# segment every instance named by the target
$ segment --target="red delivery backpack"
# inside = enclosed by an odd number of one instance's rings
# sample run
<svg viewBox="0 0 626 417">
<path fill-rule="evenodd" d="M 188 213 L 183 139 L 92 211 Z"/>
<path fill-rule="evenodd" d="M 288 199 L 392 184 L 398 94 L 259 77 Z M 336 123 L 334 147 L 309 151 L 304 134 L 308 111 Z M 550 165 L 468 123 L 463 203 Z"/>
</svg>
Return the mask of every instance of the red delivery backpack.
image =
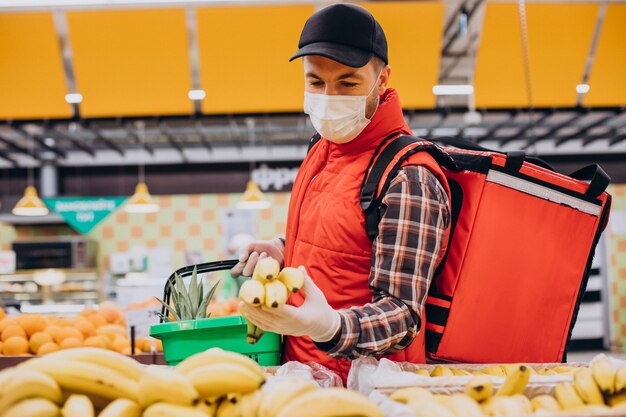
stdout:
<svg viewBox="0 0 626 417">
<path fill-rule="evenodd" d="M 586 286 L 596 245 L 608 221 L 611 197 L 606 191 L 610 179 L 598 165 L 591 165 L 567 176 L 556 172 L 544 162 L 519 151 L 504 153 L 485 150 L 472 142 L 456 139 L 435 139 L 440 143 L 455 146 L 446 148 L 409 136 L 395 136 L 383 142 L 373 157 L 363 182 L 360 201 L 365 215 L 368 235 L 373 239 L 377 236 L 382 198 L 403 161 L 414 152 L 428 152 L 442 168 L 451 191 L 451 223 L 447 250 L 436 270 L 426 302 L 426 354 L 432 360 L 456 362 L 491 363 L 524 362 L 558 362 L 566 360 L 566 349 Z"/>
</svg>

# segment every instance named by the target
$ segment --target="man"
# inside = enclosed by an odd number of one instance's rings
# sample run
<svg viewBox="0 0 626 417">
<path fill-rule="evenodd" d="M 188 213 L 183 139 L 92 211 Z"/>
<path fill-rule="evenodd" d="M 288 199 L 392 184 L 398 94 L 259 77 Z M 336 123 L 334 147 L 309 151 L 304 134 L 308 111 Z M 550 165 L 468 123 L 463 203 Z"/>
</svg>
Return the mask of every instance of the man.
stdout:
<svg viewBox="0 0 626 417">
<path fill-rule="evenodd" d="M 293 187 L 288 217 L 286 238 L 252 243 L 242 250 L 239 263 L 231 272 L 233 276 L 250 276 L 259 257 L 270 256 L 287 266 L 302 266 L 307 275 L 304 290 L 291 296 L 289 305 L 276 309 L 241 306 L 242 313 L 260 328 L 285 335 L 284 359 L 317 362 L 335 371 L 346 381 L 351 359 L 369 355 L 382 355 L 398 361 L 425 362 L 423 310 L 425 297 L 437 263 L 442 254 L 450 221 L 448 185 L 435 162 L 418 154 L 411 157 L 393 180 L 383 200 L 378 235 L 373 242 L 367 237 L 359 196 L 363 176 L 378 146 L 387 138 L 411 132 L 405 122 L 397 92 L 387 87 L 391 71 L 388 62 L 386 38 L 380 25 L 366 9 L 351 4 L 336 4 L 320 10 L 308 19 L 301 34 L 298 51 L 291 59 L 303 57 L 305 77 L 305 110 L 322 139 L 314 145 L 302 164 Z"/>
</svg>

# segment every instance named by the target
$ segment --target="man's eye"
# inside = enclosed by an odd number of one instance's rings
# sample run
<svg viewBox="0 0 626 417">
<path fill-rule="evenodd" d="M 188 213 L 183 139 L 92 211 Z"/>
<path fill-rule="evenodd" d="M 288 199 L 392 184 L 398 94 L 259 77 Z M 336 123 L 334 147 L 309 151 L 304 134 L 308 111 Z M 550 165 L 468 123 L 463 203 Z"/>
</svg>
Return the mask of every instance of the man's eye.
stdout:
<svg viewBox="0 0 626 417">
<path fill-rule="evenodd" d="M 322 86 L 323 84 L 323 82 L 319 81 L 316 81 L 308 83 L 312 86 L 319 87 L 317 86 Z"/>
<path fill-rule="evenodd" d="M 355 83 L 346 82 L 342 82 L 342 85 L 345 87 L 351 88 L 357 86 L 357 84 Z"/>
</svg>

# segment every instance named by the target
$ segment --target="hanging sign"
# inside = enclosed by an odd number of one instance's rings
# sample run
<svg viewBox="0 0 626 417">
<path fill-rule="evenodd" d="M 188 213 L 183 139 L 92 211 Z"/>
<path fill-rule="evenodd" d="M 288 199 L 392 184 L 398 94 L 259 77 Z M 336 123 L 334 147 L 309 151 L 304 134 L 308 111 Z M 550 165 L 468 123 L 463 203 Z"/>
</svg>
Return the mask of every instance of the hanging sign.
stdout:
<svg viewBox="0 0 626 417">
<path fill-rule="evenodd" d="M 127 197 L 85 197 L 83 198 L 47 198 L 43 199 L 46 205 L 53 211 L 62 216 L 69 225 L 82 234 L 87 234 L 98 224 L 118 208 L 126 201 Z"/>
</svg>

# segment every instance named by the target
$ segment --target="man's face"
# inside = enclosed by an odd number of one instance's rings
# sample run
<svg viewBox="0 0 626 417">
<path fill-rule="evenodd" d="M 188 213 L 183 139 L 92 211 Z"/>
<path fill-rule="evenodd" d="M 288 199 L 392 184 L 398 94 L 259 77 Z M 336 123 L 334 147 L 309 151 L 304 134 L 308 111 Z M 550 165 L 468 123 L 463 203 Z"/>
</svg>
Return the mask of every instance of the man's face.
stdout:
<svg viewBox="0 0 626 417">
<path fill-rule="evenodd" d="M 368 95 L 366 107 L 366 117 L 371 119 L 376 109 L 379 96 L 385 92 L 390 73 L 390 67 L 386 65 L 377 65 L 374 59 L 361 68 L 355 68 L 344 65 L 336 61 L 321 56 L 313 55 L 303 57 L 305 78 L 305 90 L 310 93 L 332 95 L 344 95 L 359 96 Z"/>
</svg>

